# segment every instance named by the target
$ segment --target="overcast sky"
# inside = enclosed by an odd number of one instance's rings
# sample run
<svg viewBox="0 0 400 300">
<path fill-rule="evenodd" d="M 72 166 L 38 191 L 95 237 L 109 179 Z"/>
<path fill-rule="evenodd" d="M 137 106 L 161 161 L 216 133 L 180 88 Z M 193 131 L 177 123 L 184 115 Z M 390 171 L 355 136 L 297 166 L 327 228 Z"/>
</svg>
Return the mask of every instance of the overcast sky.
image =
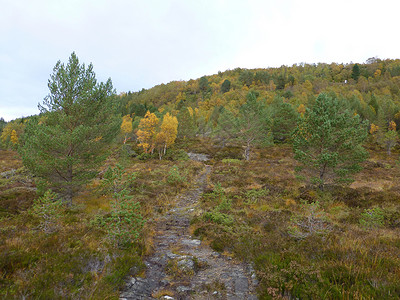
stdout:
<svg viewBox="0 0 400 300">
<path fill-rule="evenodd" d="M 0 116 L 7 120 L 38 113 L 37 105 L 48 93 L 47 82 L 57 61 L 66 62 L 74 50 L 82 63 L 93 63 L 98 81 L 106 81 L 110 76 L 117 92 L 134 91 L 175 80 L 188 80 L 238 67 L 247 68 L 275 67 L 297 63 L 365 62 L 369 57 L 390 58 L 400 58 L 399 17 L 400 2 L 396 0 L 337 0 L 333 1 L 311 0 L 241 0 L 109 0 L 0 0 Z"/>
</svg>

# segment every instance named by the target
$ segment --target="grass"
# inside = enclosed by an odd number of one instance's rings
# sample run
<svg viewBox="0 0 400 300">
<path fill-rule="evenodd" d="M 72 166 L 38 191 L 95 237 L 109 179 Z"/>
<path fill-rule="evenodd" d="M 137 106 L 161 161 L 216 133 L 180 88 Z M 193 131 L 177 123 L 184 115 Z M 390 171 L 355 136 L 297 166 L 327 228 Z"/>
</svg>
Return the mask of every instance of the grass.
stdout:
<svg viewBox="0 0 400 300">
<path fill-rule="evenodd" d="M 34 180 L 23 167 L 17 153 L 10 151 L 0 151 L 1 171 L 7 173 L 0 177 L 0 299 L 11 299 L 119 299 L 119 291 L 128 275 L 142 274 L 144 267 L 142 261 L 145 254 L 151 251 L 152 239 L 154 232 L 152 219 L 156 218 L 169 208 L 176 194 L 190 185 L 195 173 L 202 168 L 202 164 L 184 160 L 161 160 L 156 159 L 140 160 L 133 158 L 124 158 L 122 161 L 117 150 L 110 156 L 102 169 L 123 162 L 125 168 L 123 177 L 125 181 L 132 172 L 137 172 L 136 180 L 128 184 L 129 194 L 141 204 L 141 213 L 147 221 L 138 241 L 125 248 L 119 248 L 108 241 L 106 231 L 92 224 L 96 216 L 110 213 L 112 197 L 101 192 L 102 173 L 72 200 L 74 204 L 71 208 L 62 207 L 61 217 L 53 219 L 52 230 L 47 232 L 41 231 L 40 219 L 30 213 L 34 200 L 38 198 L 36 194 Z"/>
<path fill-rule="evenodd" d="M 193 221 L 192 228 L 195 235 L 208 241 L 216 251 L 229 251 L 238 257 L 254 264 L 260 284 L 259 289 L 259 299 L 282 299 L 286 298 L 315 299 L 398 299 L 400 295 L 400 185 L 397 179 L 400 177 L 400 168 L 397 162 L 398 152 L 389 157 L 382 151 L 372 151 L 363 171 L 357 175 L 356 180 L 350 187 L 339 188 L 332 186 L 327 188 L 323 193 L 305 186 L 295 178 L 293 170 L 296 164 L 292 156 L 290 146 L 280 145 L 258 150 L 253 161 L 247 162 L 241 161 L 239 168 L 235 151 L 232 157 L 214 158 L 214 164 L 209 188 L 202 198 L 203 217 L 198 217 Z M 230 201 L 232 207 L 222 212 L 234 219 L 233 223 L 222 222 L 217 218 L 209 217 L 220 211 L 221 200 Z M 229 153 L 229 149 L 225 149 L 224 153 Z"/>
<path fill-rule="evenodd" d="M 192 234 L 201 238 L 216 251 L 224 252 L 253 263 L 260 283 L 258 292 L 260 299 L 281 299 L 285 298 L 318 299 L 398 299 L 400 295 L 400 188 L 400 167 L 397 161 L 399 153 L 394 152 L 390 158 L 382 151 L 370 150 L 370 157 L 364 164 L 364 170 L 356 176 L 356 181 L 349 187 L 328 186 L 323 193 L 307 186 L 297 180 L 293 171 L 296 164 L 290 146 L 281 145 L 255 150 L 254 159 L 246 163 L 241 157 L 241 149 L 236 147 L 217 148 L 208 140 L 206 150 L 202 141 L 192 141 L 183 145 L 187 151 L 208 153 L 213 168 L 207 182 L 207 187 L 201 198 L 201 209 L 191 223 Z M 103 170 L 122 162 L 124 166 L 124 180 L 136 172 L 136 179 L 128 184 L 130 196 L 141 204 L 141 215 L 147 220 L 139 240 L 127 249 L 119 249 L 107 242 L 105 231 L 92 225 L 94 217 L 110 213 L 112 197 L 101 192 L 102 175 L 95 179 L 75 198 L 73 207 L 63 209 L 61 218 L 57 218 L 53 232 L 42 232 L 39 218 L 29 213 L 36 196 L 34 182 L 13 151 L 0 151 L 1 170 L 0 185 L 0 298 L 55 299 L 117 299 L 127 274 L 143 274 L 142 257 L 152 251 L 154 221 L 172 206 L 176 194 L 190 186 L 195 175 L 203 168 L 203 164 L 186 160 L 178 150 L 168 160 L 127 158 L 121 159 L 117 150 L 105 163 Z M 168 289 L 159 295 L 169 295 Z"/>
</svg>

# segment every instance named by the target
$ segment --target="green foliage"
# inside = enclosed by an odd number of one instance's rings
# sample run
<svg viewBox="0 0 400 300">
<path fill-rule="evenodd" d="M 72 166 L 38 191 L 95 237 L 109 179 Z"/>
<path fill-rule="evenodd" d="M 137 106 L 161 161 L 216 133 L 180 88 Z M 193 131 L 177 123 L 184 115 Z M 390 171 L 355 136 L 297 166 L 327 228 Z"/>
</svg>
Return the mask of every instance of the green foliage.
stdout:
<svg viewBox="0 0 400 300">
<path fill-rule="evenodd" d="M 168 183 L 175 186 L 184 184 L 186 181 L 187 180 L 185 175 L 181 173 L 181 172 L 178 167 L 176 165 L 171 168 L 170 169 L 168 173 L 167 180 Z"/>
<path fill-rule="evenodd" d="M 301 118 L 297 127 L 293 135 L 293 146 L 295 157 L 302 165 L 298 170 L 307 170 L 311 174 L 310 181 L 319 185 L 319 189 L 323 189 L 325 184 L 330 180 L 339 183 L 351 182 L 351 174 L 361 171 L 360 163 L 366 159 L 367 153 L 362 145 L 367 135 L 366 124 L 361 122 L 358 115 L 354 116 L 340 104 L 338 100 L 331 98 L 324 94 L 320 94 L 311 109 L 307 109 L 304 118 Z"/>
<path fill-rule="evenodd" d="M 248 88 L 251 85 L 254 79 L 254 73 L 252 71 L 248 70 L 243 70 L 240 74 L 238 79 L 242 84 L 247 86 Z"/>
<path fill-rule="evenodd" d="M 177 115 L 178 125 L 178 137 L 181 139 L 191 139 L 195 137 L 196 131 L 196 124 L 193 116 L 191 116 L 187 107 L 182 107 L 179 111 Z"/>
<path fill-rule="evenodd" d="M 44 100 L 43 105 L 39 106 L 42 114 L 40 117 L 32 118 L 26 127 L 23 146 L 20 150 L 24 165 L 35 175 L 49 182 L 52 189 L 60 193 L 71 204 L 72 198 L 81 187 L 96 175 L 97 169 L 106 157 L 106 148 L 118 133 L 121 121 L 119 117 L 115 115 L 110 98 L 114 93 L 111 80 L 98 84 L 91 64 L 86 68 L 84 64 L 80 65 L 76 55 L 73 52 L 66 66 L 59 61 L 54 68 L 48 84 L 50 93 Z"/>
<path fill-rule="evenodd" d="M 313 235 L 320 235 L 324 236 L 332 230 L 331 226 L 324 210 L 320 206 L 319 201 L 308 204 L 306 203 L 302 205 L 302 210 L 300 214 L 296 214 L 291 217 L 289 226 L 288 227 L 288 232 L 291 237 L 298 239 L 303 239 Z"/>
<path fill-rule="evenodd" d="M 186 151 L 182 149 L 168 149 L 165 155 L 164 154 L 164 159 L 174 161 L 185 161 L 189 160 L 189 157 Z"/>
<path fill-rule="evenodd" d="M 247 191 L 246 191 L 245 195 L 246 201 L 246 203 L 250 204 L 254 204 L 259 203 L 259 201 L 269 195 L 269 191 L 265 189 L 252 189 Z"/>
<path fill-rule="evenodd" d="M 230 165 L 230 164 L 234 164 L 234 165 L 238 164 L 242 164 L 242 161 L 238 159 L 232 158 L 225 158 L 221 160 L 222 163 Z"/>
<path fill-rule="evenodd" d="M 231 87 L 231 82 L 227 79 L 225 80 L 224 81 L 221 86 L 221 90 L 220 90 L 223 94 L 230 91 Z"/>
<path fill-rule="evenodd" d="M 352 72 L 351 76 L 355 81 L 359 81 L 358 80 L 360 76 L 360 68 L 358 64 L 354 64 L 353 69 L 352 67 Z"/>
<path fill-rule="evenodd" d="M 293 255 L 286 257 L 276 253 L 268 252 L 256 258 L 256 267 L 260 268 L 259 274 L 262 284 L 260 287 L 262 291 L 263 299 L 284 299 L 284 295 L 287 296 L 300 299 L 311 299 L 322 298 L 318 296 L 318 290 L 322 280 L 320 271 L 315 269 L 313 265 L 303 262 L 297 257 L 293 257 Z"/>
<path fill-rule="evenodd" d="M 213 211 L 204 213 L 203 217 L 204 217 L 205 220 L 219 224 L 223 225 L 230 226 L 234 223 L 234 220 L 232 216 L 225 213 L 223 213 L 217 210 L 215 210 Z"/>
<path fill-rule="evenodd" d="M 226 196 L 224 191 L 220 183 L 217 183 L 214 188 L 213 192 L 207 195 L 213 202 L 217 204 L 211 211 L 205 212 L 203 216 L 204 220 L 212 222 L 223 225 L 231 226 L 234 222 L 234 218 L 229 213 L 232 207 L 232 203 L 230 199 Z"/>
<path fill-rule="evenodd" d="M 398 138 L 398 133 L 394 130 L 388 130 L 384 135 L 383 139 L 383 143 L 385 144 L 387 151 L 387 152 L 390 157 L 391 153 L 391 149 L 397 144 L 399 137 Z"/>
<path fill-rule="evenodd" d="M 360 221 L 359 221 L 361 226 L 368 229 L 375 228 L 383 227 L 384 223 L 384 219 L 385 215 L 383 210 L 379 207 L 373 207 L 375 208 L 365 209 L 363 213 L 361 214 Z"/>
<path fill-rule="evenodd" d="M 57 195 L 48 189 L 43 196 L 34 201 L 32 206 L 28 212 L 34 217 L 39 219 L 39 228 L 46 233 L 51 233 L 57 230 L 59 226 L 59 221 L 62 216 L 64 211 L 62 203 L 60 199 L 57 199 Z"/>
<path fill-rule="evenodd" d="M 279 97 L 275 97 L 274 102 L 270 105 L 272 124 L 272 131 L 274 142 L 283 142 L 288 141 L 291 137 L 293 131 L 296 127 L 299 116 L 298 114 L 291 104 L 285 102 Z"/>
<path fill-rule="evenodd" d="M 249 160 L 251 155 L 251 150 L 253 146 L 269 144 L 271 141 L 269 116 L 266 109 L 265 102 L 257 100 L 257 95 L 254 91 L 247 94 L 247 101 L 240 107 L 238 116 L 236 116 L 227 109 L 223 109 L 218 121 L 217 135 L 223 139 L 239 142 L 244 146 L 244 155 L 245 160 Z"/>
<path fill-rule="evenodd" d="M 109 214 L 97 216 L 92 222 L 94 226 L 98 225 L 106 231 L 108 239 L 115 247 L 122 248 L 129 247 L 139 240 L 143 226 L 145 222 L 141 214 L 141 210 L 140 203 L 132 199 L 133 197 L 129 195 L 128 186 L 131 189 L 134 184 L 136 177 L 136 173 L 132 173 L 124 183 L 123 180 L 124 168 L 120 165 L 115 166 L 117 167 L 111 168 L 109 167 L 105 173 L 104 178 L 101 184 L 101 188 L 102 192 L 111 194 L 114 200 L 111 204 L 111 211 Z"/>
</svg>

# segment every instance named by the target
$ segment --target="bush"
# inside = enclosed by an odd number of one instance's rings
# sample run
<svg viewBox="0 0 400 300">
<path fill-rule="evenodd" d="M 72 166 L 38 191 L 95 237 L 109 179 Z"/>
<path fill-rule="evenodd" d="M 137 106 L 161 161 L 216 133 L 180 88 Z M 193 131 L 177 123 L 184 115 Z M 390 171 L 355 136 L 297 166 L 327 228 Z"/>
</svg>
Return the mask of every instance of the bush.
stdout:
<svg viewBox="0 0 400 300">
<path fill-rule="evenodd" d="M 96 216 L 92 221 L 92 225 L 98 225 L 106 230 L 108 240 L 118 248 L 125 248 L 130 246 L 139 239 L 144 223 L 145 222 L 141 214 L 140 202 L 132 200 L 132 196 L 128 195 L 128 187 L 131 188 L 134 184 L 136 173 L 132 173 L 124 183 L 123 180 L 124 168 L 120 165 L 118 165 L 114 168 L 108 168 L 105 173 L 104 178 L 101 184 L 102 191 L 107 194 L 111 193 L 114 200 L 111 205 L 112 209 L 109 214 L 102 216 Z"/>
<path fill-rule="evenodd" d="M 62 217 L 63 213 L 63 208 L 61 199 L 57 199 L 57 195 L 50 190 L 47 190 L 43 196 L 36 200 L 34 200 L 33 206 L 29 209 L 28 213 L 37 218 L 38 218 L 40 223 L 38 227 L 46 233 L 52 233 L 58 229 L 58 220 Z"/>
<path fill-rule="evenodd" d="M 361 215 L 360 221 L 360 225 L 365 228 L 376 228 L 383 227 L 384 223 L 384 212 L 381 208 L 377 207 L 369 209 L 365 209 L 363 213 Z"/>
<path fill-rule="evenodd" d="M 269 191 L 265 189 L 252 189 L 247 191 L 245 196 L 246 198 L 246 203 L 251 204 L 255 204 L 259 202 L 262 198 L 266 197 L 269 193 Z"/>
<path fill-rule="evenodd" d="M 215 211 L 207 212 L 204 214 L 204 218 L 206 221 L 210 221 L 218 224 L 225 225 L 229 226 L 233 224 L 234 220 L 232 216 L 221 212 L 217 210 L 213 210 Z"/>
<path fill-rule="evenodd" d="M 290 223 L 288 230 L 289 235 L 297 239 L 303 239 L 310 236 L 315 235 L 324 235 L 331 231 L 331 227 L 328 221 L 324 210 L 320 208 L 319 201 L 308 204 L 302 204 L 303 212 L 300 214 L 296 215 L 291 218 Z"/>
<path fill-rule="evenodd" d="M 189 160 L 189 157 L 186 151 L 182 149 L 178 149 L 174 150 L 170 149 L 166 151 L 168 152 L 164 155 L 164 157 L 165 159 L 173 161 L 185 161 Z"/>
<path fill-rule="evenodd" d="M 232 158 L 234 159 L 228 158 L 223 158 L 221 162 L 225 164 L 231 165 L 229 164 L 242 164 L 243 161 L 238 159 Z"/>
<path fill-rule="evenodd" d="M 178 167 L 177 166 L 173 166 L 169 171 L 168 173 L 167 182 L 172 185 L 178 185 L 182 184 L 186 182 L 186 176 L 181 174 Z"/>
</svg>

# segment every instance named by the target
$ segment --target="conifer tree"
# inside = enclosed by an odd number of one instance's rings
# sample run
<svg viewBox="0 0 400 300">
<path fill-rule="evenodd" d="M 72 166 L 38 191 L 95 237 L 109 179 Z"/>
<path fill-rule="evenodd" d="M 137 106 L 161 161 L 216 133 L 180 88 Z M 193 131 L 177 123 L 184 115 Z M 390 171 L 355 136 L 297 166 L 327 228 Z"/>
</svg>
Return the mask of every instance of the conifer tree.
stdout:
<svg viewBox="0 0 400 300">
<path fill-rule="evenodd" d="M 189 107 L 182 107 L 179 111 L 177 115 L 178 127 L 178 137 L 182 139 L 190 139 L 195 137 L 196 131 L 196 126 L 194 117 L 193 110 L 190 108 L 192 111 L 192 115 L 190 112 Z"/>
<path fill-rule="evenodd" d="M 32 118 L 26 127 L 24 138 L 24 143 L 20 150 L 24 165 L 35 175 L 48 183 L 53 190 L 61 194 L 66 202 L 71 205 L 74 194 L 97 173 L 97 169 L 106 157 L 106 148 L 116 135 L 120 126 L 120 119 L 114 113 L 111 96 L 115 94 L 110 79 L 105 83 L 97 83 L 92 65 L 79 64 L 79 60 L 75 53 L 72 53 L 67 65 L 58 61 L 50 77 L 48 84 L 50 92 L 39 107 L 42 116 Z"/>
<path fill-rule="evenodd" d="M 358 80 L 360 76 L 360 68 L 358 64 L 355 64 L 352 69 L 352 73 L 351 76 L 355 81 L 359 81 Z"/>
<path fill-rule="evenodd" d="M 283 102 L 282 98 L 276 97 L 273 102 L 270 106 L 271 110 L 272 127 L 272 131 L 274 142 L 284 142 L 291 138 L 291 135 L 297 124 L 298 114 L 291 104 Z"/>
<path fill-rule="evenodd" d="M 361 170 L 359 163 L 366 159 L 367 153 L 362 144 L 367 135 L 367 128 L 366 124 L 361 122 L 359 116 L 352 113 L 344 108 L 337 99 L 331 98 L 324 94 L 320 94 L 311 109 L 307 109 L 305 115 L 301 118 L 293 135 L 293 146 L 295 157 L 302 165 L 298 170 L 307 170 L 306 174 L 310 176 L 310 181 L 317 184 L 322 191 L 326 183 L 331 182 L 343 183 L 352 181 L 350 175 L 355 173 Z"/>
<path fill-rule="evenodd" d="M 239 142 L 245 150 L 243 156 L 246 160 L 250 160 L 252 148 L 257 145 L 271 143 L 270 122 L 265 105 L 262 101 L 258 101 L 255 92 L 249 92 L 247 96 L 247 101 L 240 107 L 238 116 L 236 116 L 231 112 L 225 109 L 223 109 L 221 114 L 218 119 L 217 133 L 221 138 Z"/>
</svg>

